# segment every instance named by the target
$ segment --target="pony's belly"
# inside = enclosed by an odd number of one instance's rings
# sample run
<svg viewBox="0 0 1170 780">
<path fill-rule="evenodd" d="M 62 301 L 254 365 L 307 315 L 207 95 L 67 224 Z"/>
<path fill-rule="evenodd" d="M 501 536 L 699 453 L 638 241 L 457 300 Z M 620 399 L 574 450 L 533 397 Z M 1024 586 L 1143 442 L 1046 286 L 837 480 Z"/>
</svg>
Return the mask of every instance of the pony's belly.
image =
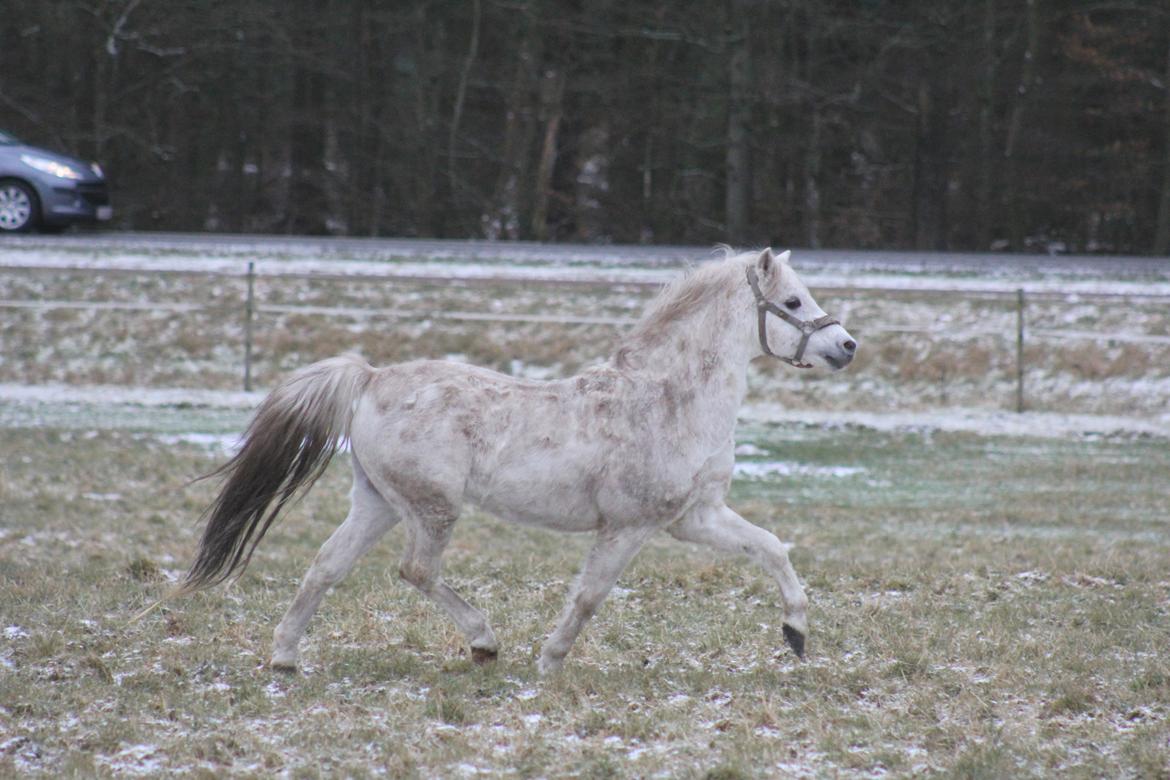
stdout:
<svg viewBox="0 0 1170 780">
<path fill-rule="evenodd" d="M 551 431 L 517 438 L 493 456 L 474 459 L 465 491 L 466 499 L 505 520 L 564 531 L 590 531 L 599 527 L 599 512 L 595 498 L 599 480 L 596 475 L 605 464 L 599 460 L 596 449 L 588 446 L 539 446 L 540 442 L 550 440 Z"/>
<path fill-rule="evenodd" d="M 494 493 L 484 496 L 469 496 L 473 503 L 488 512 L 504 520 L 520 524 L 569 532 L 587 532 L 597 530 L 600 526 L 600 519 L 595 505 L 584 497 L 568 497 L 560 494 L 559 500 L 547 495 L 538 496 L 517 486 L 516 490 L 510 493 Z"/>
</svg>

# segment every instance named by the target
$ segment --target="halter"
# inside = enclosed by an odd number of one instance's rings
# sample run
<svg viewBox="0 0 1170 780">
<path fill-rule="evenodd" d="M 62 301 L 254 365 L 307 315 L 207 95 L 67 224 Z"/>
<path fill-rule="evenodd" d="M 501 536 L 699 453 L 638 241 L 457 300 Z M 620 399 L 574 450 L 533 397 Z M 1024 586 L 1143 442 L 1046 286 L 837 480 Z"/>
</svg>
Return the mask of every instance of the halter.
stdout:
<svg viewBox="0 0 1170 780">
<path fill-rule="evenodd" d="M 821 329 L 834 325 L 840 325 L 839 321 L 826 314 L 812 321 L 799 319 L 768 300 L 760 290 L 758 277 L 752 266 L 746 268 L 747 279 L 756 299 L 758 319 L 758 335 L 760 344 L 765 354 L 799 368 L 812 368 L 811 364 L 803 363 L 802 357 L 812 334 Z M 767 342 L 766 319 L 768 313 L 772 313 L 800 330 L 803 335 L 792 358 L 783 357 L 772 352 Z"/>
</svg>

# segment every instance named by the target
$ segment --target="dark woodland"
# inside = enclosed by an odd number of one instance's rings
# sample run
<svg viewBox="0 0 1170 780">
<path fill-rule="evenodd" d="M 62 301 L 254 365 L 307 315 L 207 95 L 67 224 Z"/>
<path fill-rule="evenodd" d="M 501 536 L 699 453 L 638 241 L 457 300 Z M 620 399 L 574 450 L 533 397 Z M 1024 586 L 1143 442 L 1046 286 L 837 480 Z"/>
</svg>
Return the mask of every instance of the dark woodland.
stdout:
<svg viewBox="0 0 1170 780">
<path fill-rule="evenodd" d="M 1170 243 L 1170 6 L 1162 0 L 910 0 L 724 0 L 688 3 L 663 0 L 400 0 L 4 0 L 0 21 L 0 127 L 32 143 L 99 160 L 110 177 L 119 229 L 398 236 L 907 249 L 1167 253 Z"/>
</svg>

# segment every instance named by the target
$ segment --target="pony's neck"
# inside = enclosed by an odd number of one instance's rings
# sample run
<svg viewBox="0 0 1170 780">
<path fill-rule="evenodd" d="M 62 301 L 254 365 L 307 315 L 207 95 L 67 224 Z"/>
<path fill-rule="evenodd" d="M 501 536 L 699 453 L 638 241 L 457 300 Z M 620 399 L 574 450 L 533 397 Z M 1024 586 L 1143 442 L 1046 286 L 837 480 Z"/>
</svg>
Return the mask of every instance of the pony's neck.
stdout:
<svg viewBox="0 0 1170 780">
<path fill-rule="evenodd" d="M 703 381 L 717 377 L 725 378 L 731 374 L 741 377 L 746 381 L 747 364 L 753 356 L 742 336 L 745 326 L 730 312 L 724 311 L 721 316 L 705 316 L 701 313 L 683 319 L 667 333 L 662 334 L 636 351 L 635 356 L 639 368 L 657 374 L 693 375 Z"/>
<path fill-rule="evenodd" d="M 691 419 L 704 428 L 703 435 L 729 436 L 734 429 L 736 414 L 744 399 L 747 387 L 747 364 L 755 354 L 743 334 L 748 332 L 751 309 L 727 297 L 677 320 L 669 327 L 649 337 L 636 339 L 622 348 L 615 359 L 618 365 L 641 377 L 653 386 L 666 383 L 675 389 L 674 397 L 685 398 L 691 407 Z"/>
</svg>

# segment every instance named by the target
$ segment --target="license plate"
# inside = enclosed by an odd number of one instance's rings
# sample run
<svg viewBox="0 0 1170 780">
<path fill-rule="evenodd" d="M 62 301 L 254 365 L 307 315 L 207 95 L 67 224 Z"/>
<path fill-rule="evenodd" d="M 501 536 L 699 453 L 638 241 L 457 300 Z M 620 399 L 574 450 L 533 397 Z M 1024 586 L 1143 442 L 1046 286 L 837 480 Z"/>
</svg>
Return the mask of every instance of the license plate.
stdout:
<svg viewBox="0 0 1170 780">
<path fill-rule="evenodd" d="M 112 219 L 112 207 L 107 205 L 108 206 L 98 206 L 96 212 L 96 218 L 102 221 L 106 221 Z"/>
</svg>

